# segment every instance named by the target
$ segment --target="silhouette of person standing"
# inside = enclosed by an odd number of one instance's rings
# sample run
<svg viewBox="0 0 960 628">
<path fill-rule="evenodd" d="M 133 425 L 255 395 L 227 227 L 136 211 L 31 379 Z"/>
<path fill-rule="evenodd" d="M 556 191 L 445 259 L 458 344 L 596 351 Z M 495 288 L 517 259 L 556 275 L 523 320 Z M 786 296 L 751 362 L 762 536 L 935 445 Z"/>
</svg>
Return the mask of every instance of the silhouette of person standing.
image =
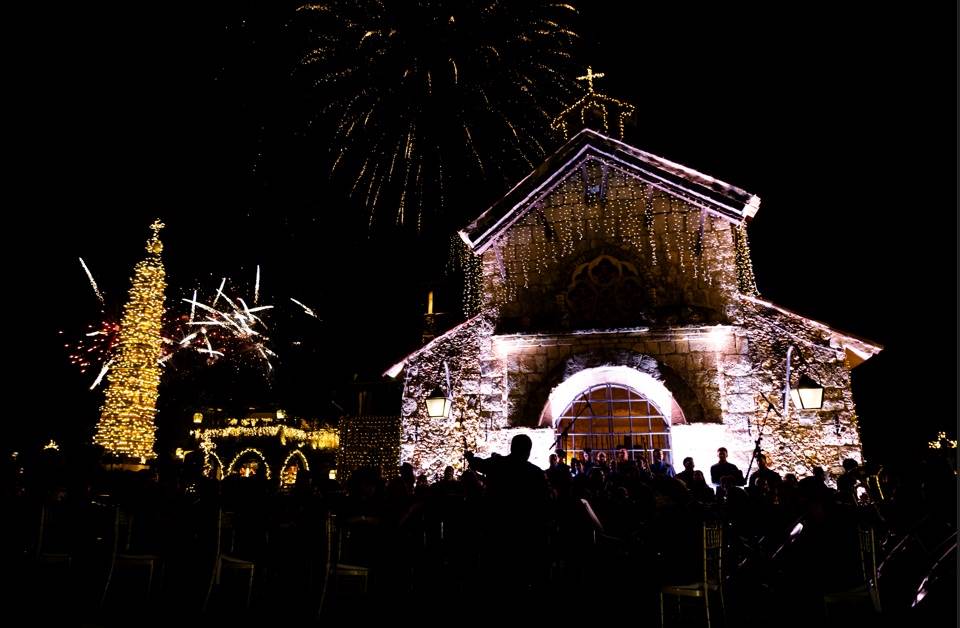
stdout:
<svg viewBox="0 0 960 628">
<path fill-rule="evenodd" d="M 548 487 L 544 471 L 528 461 L 532 446 L 531 438 L 523 433 L 512 438 L 510 455 L 506 456 L 493 455 L 489 458 L 478 458 L 471 452 L 466 452 L 465 456 L 471 468 L 486 475 L 488 511 L 488 560 L 489 576 L 498 579 L 518 592 L 530 586 L 537 565 L 538 553 L 546 538 L 544 525 Z"/>
</svg>

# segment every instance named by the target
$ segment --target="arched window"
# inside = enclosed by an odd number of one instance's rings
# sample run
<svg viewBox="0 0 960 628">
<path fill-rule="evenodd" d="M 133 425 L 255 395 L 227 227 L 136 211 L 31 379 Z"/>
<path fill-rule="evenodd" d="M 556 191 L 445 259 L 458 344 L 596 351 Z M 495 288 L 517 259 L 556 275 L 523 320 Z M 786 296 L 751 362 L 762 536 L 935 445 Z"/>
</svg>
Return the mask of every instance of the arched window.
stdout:
<svg viewBox="0 0 960 628">
<path fill-rule="evenodd" d="M 673 463 L 668 422 L 659 408 L 646 397 L 635 390 L 625 386 L 607 383 L 591 386 L 578 395 L 563 411 L 556 424 L 561 448 L 573 455 L 589 447 L 593 452 L 606 451 L 608 460 L 612 461 L 616 450 L 622 447 L 627 450 L 631 459 L 635 459 L 640 452 L 644 452 L 648 461 L 652 460 L 652 449 L 662 449 L 664 462 Z"/>
</svg>

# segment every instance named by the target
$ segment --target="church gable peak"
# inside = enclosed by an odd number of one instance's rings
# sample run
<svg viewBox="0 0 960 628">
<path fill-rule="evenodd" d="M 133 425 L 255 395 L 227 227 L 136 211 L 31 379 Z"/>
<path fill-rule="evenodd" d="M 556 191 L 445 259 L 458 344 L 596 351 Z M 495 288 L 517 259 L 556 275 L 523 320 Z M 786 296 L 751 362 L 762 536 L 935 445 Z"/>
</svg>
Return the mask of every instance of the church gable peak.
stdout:
<svg viewBox="0 0 960 628">
<path fill-rule="evenodd" d="M 593 196 L 604 203 L 606 190 L 604 184 L 614 175 L 634 179 L 655 190 L 677 198 L 737 224 L 755 215 L 760 203 L 759 197 L 723 182 L 670 161 L 645 152 L 589 129 L 584 129 L 551 156 L 500 200 L 459 233 L 465 243 L 480 254 L 560 186 L 575 177 L 581 177 L 585 202 Z"/>
</svg>

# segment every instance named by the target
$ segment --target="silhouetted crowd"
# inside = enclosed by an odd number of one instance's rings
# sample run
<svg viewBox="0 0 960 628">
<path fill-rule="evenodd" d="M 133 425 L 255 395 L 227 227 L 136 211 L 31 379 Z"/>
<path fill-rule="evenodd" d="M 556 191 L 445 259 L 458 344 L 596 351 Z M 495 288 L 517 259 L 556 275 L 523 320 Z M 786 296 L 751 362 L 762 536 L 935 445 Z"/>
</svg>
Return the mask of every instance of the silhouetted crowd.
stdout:
<svg viewBox="0 0 960 628">
<path fill-rule="evenodd" d="M 55 453 L 27 468 L 15 459 L 7 459 L 4 476 L 5 562 L 11 568 L 13 607 L 81 625 L 123 624 L 133 613 L 144 623 L 299 620 L 311 623 L 338 615 L 375 619 L 384 613 L 432 622 L 501 620 L 509 615 L 534 618 L 579 617 L 594 621 L 658 621 L 660 587 L 704 580 L 704 522 L 720 522 L 723 530 L 722 592 L 724 625 L 837 623 L 930 620 L 936 625 L 955 625 L 957 476 L 952 461 L 940 455 L 900 462 L 897 472 L 848 460 L 835 480 L 816 468 L 806 477 L 780 476 L 760 454 L 749 477 L 728 461 L 723 447 L 706 475 L 687 457 L 676 470 L 657 450 L 650 459 L 618 449 L 609 461 L 605 452 L 554 453 L 546 471 L 529 463 L 530 438 L 517 436 L 508 455 L 480 458 L 467 451 L 467 469 L 458 475 L 452 467 L 432 480 L 405 463 L 387 479 L 374 469 L 356 469 L 344 483 L 301 473 L 296 484 L 284 490 L 262 476 L 209 479 L 192 464 L 161 471 L 108 472 L 94 462 L 66 464 Z M 225 555 L 256 566 L 254 570 L 213 578 L 217 559 Z M 134 561 L 117 560 L 122 556 L 157 556 L 160 568 L 151 580 Z M 850 596 L 851 603 L 830 607 L 834 594 L 872 588 L 878 598 Z M 672 621 L 702 621 L 703 604 L 681 608 Z M 876 540 L 873 557 L 864 554 L 862 540 L 867 529 Z M 877 578 L 867 566 L 874 559 Z"/>
</svg>

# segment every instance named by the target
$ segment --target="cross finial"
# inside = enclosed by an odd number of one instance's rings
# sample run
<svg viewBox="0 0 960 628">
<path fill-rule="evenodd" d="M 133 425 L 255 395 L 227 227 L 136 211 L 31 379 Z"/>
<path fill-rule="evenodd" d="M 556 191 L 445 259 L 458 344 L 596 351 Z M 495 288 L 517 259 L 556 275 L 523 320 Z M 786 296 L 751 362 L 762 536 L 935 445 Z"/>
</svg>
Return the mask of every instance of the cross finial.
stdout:
<svg viewBox="0 0 960 628">
<path fill-rule="evenodd" d="M 596 78 L 601 78 L 606 75 L 603 73 L 593 73 L 591 66 L 588 66 L 587 73 L 586 75 L 575 78 L 578 80 L 586 80 L 588 83 L 588 92 L 592 93 L 594 91 L 593 84 L 593 80 Z"/>
<path fill-rule="evenodd" d="M 149 253 L 159 255 L 162 251 L 162 244 L 159 237 L 160 230 L 165 226 L 158 217 L 150 226 L 152 233 L 152 237 L 148 240 L 146 248 Z"/>
</svg>

